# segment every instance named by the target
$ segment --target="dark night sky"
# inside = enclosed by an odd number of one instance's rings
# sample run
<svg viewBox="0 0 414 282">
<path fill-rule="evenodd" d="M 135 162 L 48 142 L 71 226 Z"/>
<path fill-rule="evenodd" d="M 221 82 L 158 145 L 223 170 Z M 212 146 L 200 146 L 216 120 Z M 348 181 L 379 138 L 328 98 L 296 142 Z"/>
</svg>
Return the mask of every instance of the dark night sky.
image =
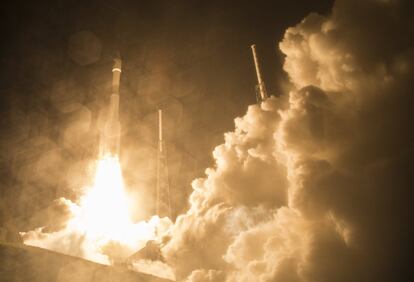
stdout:
<svg viewBox="0 0 414 282">
<path fill-rule="evenodd" d="M 34 74 L 39 65 L 31 64 L 38 53 L 61 53 L 63 62 L 67 64 L 65 55 L 69 36 L 77 31 L 89 30 L 95 33 L 102 41 L 103 51 L 101 61 L 108 61 L 116 50 L 120 50 L 127 66 L 132 65 L 138 54 L 161 50 L 176 63 L 176 71 L 187 71 L 191 73 L 193 69 L 200 70 L 203 77 L 198 79 L 203 85 L 203 92 L 208 91 L 205 86 L 223 88 L 223 75 L 231 91 L 219 89 L 213 92 L 232 92 L 226 95 L 237 95 L 238 100 L 242 100 L 244 105 L 239 112 L 244 112 L 245 105 L 254 102 L 254 95 L 250 95 L 250 89 L 255 82 L 249 45 L 255 42 L 258 46 L 263 65 L 265 78 L 272 93 L 278 92 L 281 71 L 280 54 L 276 47 L 282 36 L 285 29 L 299 21 L 310 12 L 326 13 L 331 7 L 333 1 L 295 1 L 210 1 L 201 3 L 201 1 L 87 1 L 62 1 L 21 3 L 17 2 L 7 9 L 3 9 L 6 13 L 2 18 L 7 31 L 3 36 L 7 41 L 2 59 L 12 70 L 19 67 L 25 70 L 25 78 L 37 81 Z M 6 85 L 15 85 L 19 70 L 4 72 L 10 76 L 5 79 Z M 53 67 L 61 63 L 58 69 L 62 69 L 62 62 L 56 62 Z"/>
</svg>

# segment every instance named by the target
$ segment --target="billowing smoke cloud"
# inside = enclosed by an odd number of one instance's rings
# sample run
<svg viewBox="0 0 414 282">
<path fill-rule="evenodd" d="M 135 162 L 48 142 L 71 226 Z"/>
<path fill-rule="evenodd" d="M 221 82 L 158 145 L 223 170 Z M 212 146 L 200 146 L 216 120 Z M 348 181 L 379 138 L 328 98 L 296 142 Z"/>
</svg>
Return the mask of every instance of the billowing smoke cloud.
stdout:
<svg viewBox="0 0 414 282">
<path fill-rule="evenodd" d="M 311 14 L 296 26 L 288 29 L 279 47 L 286 57 L 284 67 L 292 83 L 291 92 L 278 98 L 273 97 L 259 105 L 250 106 L 245 116 L 235 120 L 236 130 L 225 135 L 225 142 L 214 150 L 215 167 L 206 170 L 206 178 L 194 180 L 189 211 L 179 217 L 171 232 L 171 239 L 163 249 L 166 260 L 176 268 L 176 277 L 190 281 L 403 281 L 408 271 L 410 211 L 413 140 L 411 125 L 411 108 L 413 104 L 412 85 L 414 58 L 413 36 L 414 20 L 409 14 L 410 5 L 402 1 L 352 1 L 338 0 L 329 16 Z"/>
</svg>

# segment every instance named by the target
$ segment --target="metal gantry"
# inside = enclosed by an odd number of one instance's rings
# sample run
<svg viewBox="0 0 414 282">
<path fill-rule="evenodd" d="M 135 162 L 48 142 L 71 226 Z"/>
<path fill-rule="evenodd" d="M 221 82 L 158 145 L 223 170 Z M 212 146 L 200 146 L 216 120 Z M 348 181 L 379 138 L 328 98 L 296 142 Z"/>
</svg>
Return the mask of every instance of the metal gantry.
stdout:
<svg viewBox="0 0 414 282">
<path fill-rule="evenodd" d="M 160 217 L 167 217 L 171 218 L 170 188 L 167 157 L 167 153 L 165 144 L 163 139 L 162 116 L 162 110 L 158 109 L 158 123 L 159 127 L 158 142 L 157 170 L 157 175 L 156 198 L 156 214 Z"/>
</svg>

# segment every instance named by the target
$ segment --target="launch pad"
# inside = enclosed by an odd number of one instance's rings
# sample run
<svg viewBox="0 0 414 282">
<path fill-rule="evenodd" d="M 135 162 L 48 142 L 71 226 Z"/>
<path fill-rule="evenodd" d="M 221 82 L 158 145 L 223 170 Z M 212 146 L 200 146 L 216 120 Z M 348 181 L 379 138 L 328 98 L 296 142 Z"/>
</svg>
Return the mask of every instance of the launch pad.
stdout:
<svg viewBox="0 0 414 282">
<path fill-rule="evenodd" d="M 73 281 L 86 282 L 103 282 L 107 281 L 140 282 L 169 282 L 170 280 L 160 278 L 150 275 L 129 270 L 124 267 L 108 266 L 99 264 L 76 257 L 70 256 L 44 249 L 18 244 L 4 243 L 0 243 L 0 258 L 2 263 L 0 265 L 0 281 L 21 281 L 44 282 L 48 281 L 65 282 Z"/>
</svg>

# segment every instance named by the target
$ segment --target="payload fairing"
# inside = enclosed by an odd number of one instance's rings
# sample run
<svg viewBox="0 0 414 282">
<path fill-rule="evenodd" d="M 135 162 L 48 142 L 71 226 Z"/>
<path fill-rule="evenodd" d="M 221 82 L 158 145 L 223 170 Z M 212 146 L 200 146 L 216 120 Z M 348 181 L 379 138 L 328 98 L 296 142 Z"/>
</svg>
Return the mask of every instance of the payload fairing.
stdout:
<svg viewBox="0 0 414 282">
<path fill-rule="evenodd" d="M 112 70 L 113 75 L 112 82 L 112 90 L 110 98 L 110 102 L 106 119 L 103 128 L 101 132 L 100 143 L 100 157 L 113 156 L 118 156 L 119 154 L 120 142 L 121 128 L 119 120 L 119 90 L 122 62 L 119 57 L 114 59 L 114 64 Z"/>
</svg>

